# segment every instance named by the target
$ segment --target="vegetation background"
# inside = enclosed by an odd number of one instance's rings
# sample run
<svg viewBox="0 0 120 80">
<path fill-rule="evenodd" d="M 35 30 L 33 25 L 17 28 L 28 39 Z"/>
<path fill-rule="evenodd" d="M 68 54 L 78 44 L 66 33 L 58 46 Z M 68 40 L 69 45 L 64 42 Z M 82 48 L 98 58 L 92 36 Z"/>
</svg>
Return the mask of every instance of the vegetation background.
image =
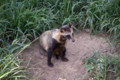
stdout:
<svg viewBox="0 0 120 80">
<path fill-rule="evenodd" d="M 0 0 L 0 80 L 20 80 L 29 79 L 26 75 L 25 71 L 25 67 L 24 67 L 20 65 L 22 61 L 18 57 L 21 51 L 22 51 L 29 46 L 32 41 L 37 39 L 38 36 L 43 32 L 49 29 L 55 28 L 59 28 L 62 25 L 67 24 L 72 22 L 74 24 L 74 28 L 76 31 L 81 29 L 88 28 L 89 28 L 91 33 L 95 33 L 95 34 L 99 32 L 102 33 L 108 33 L 111 41 L 111 43 L 115 43 L 115 46 L 119 44 L 120 42 L 120 0 Z M 102 57 L 103 61 L 104 62 L 95 62 L 94 58 L 90 58 L 86 60 L 86 64 L 87 66 L 88 64 L 90 73 L 94 79 L 95 80 L 110 80 L 108 77 L 112 75 L 107 75 L 108 73 L 112 74 L 115 80 L 120 80 L 120 59 L 119 57 L 115 58 L 113 58 L 109 60 L 109 57 Z M 12 54 L 17 50 L 17 54 Z M 101 57 L 97 57 L 97 59 L 101 59 Z M 99 64 L 101 67 L 98 68 Z"/>
</svg>

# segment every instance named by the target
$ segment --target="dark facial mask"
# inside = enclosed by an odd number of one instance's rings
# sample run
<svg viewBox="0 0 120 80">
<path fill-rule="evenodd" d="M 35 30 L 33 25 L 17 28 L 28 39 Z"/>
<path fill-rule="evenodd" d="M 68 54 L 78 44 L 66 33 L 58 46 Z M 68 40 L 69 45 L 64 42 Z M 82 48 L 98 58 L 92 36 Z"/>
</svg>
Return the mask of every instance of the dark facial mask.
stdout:
<svg viewBox="0 0 120 80">
<path fill-rule="evenodd" d="M 71 36 L 70 35 L 66 35 L 67 40 L 68 39 L 71 39 Z"/>
</svg>

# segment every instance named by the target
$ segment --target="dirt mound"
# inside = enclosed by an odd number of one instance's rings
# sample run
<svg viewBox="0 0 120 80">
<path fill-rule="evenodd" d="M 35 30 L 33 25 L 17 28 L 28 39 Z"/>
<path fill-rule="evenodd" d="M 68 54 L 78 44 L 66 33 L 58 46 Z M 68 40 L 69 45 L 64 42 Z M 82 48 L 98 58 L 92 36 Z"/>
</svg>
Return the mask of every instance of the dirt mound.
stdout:
<svg viewBox="0 0 120 80">
<path fill-rule="evenodd" d="M 27 72 L 30 73 L 29 77 L 34 80 L 60 80 L 60 78 L 67 80 L 87 80 L 88 76 L 89 76 L 85 68 L 82 67 L 82 60 L 87 56 L 91 55 L 93 52 L 91 51 L 99 51 L 99 50 L 104 52 L 105 51 L 111 51 L 108 49 L 110 49 L 108 44 L 105 38 L 101 36 L 90 36 L 89 33 L 84 32 L 80 32 L 76 34 L 75 35 L 75 40 L 77 40 L 73 43 L 71 40 L 67 42 L 67 50 L 66 55 L 69 60 L 68 62 L 63 62 L 60 60 L 56 60 L 54 56 L 52 59 L 53 64 L 54 62 L 54 67 L 52 68 L 47 66 L 47 57 L 45 56 L 40 55 L 39 50 L 39 45 L 38 41 L 33 44 L 32 44 L 31 48 L 29 48 L 23 51 L 22 54 L 22 58 L 24 61 L 24 65 L 26 65 L 28 64 Z"/>
</svg>

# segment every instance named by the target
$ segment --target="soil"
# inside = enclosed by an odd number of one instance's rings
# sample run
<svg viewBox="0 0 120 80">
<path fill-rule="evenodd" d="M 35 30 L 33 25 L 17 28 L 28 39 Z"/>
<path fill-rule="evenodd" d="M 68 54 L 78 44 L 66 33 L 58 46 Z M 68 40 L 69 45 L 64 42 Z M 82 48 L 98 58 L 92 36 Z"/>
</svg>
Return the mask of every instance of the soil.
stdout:
<svg viewBox="0 0 120 80">
<path fill-rule="evenodd" d="M 102 53 L 109 52 L 110 50 L 109 43 L 108 45 L 107 38 L 105 37 L 100 35 L 94 36 L 96 35 L 91 35 L 87 32 L 83 31 L 85 32 L 80 32 L 75 34 L 75 42 L 73 42 L 70 40 L 69 39 L 66 45 L 67 50 L 66 55 L 66 56 L 69 60 L 68 62 L 64 62 L 59 59 L 60 60 L 55 59 L 55 57 L 52 58 L 52 62 L 54 63 L 54 67 L 51 67 L 53 68 L 47 66 L 47 56 L 44 56 L 39 53 L 39 43 L 37 40 L 36 42 L 32 44 L 30 48 L 26 49 L 22 52 L 22 58 L 24 63 L 22 64 L 25 66 L 27 66 L 27 72 L 30 74 L 27 76 L 34 80 L 88 80 L 88 78 L 89 76 L 87 71 L 86 68 L 83 67 L 83 59 L 84 59 L 88 56 L 92 55 L 93 53 L 93 51 L 101 51 Z"/>
</svg>

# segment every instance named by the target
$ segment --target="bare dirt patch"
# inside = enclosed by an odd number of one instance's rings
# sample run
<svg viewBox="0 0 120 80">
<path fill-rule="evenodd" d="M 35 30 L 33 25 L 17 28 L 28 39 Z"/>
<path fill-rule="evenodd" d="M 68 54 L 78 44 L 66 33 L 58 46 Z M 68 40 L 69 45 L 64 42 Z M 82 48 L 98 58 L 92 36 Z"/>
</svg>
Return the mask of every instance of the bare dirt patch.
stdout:
<svg viewBox="0 0 120 80">
<path fill-rule="evenodd" d="M 54 56 L 52 59 L 53 64 L 54 62 L 54 67 L 52 68 L 47 66 L 47 58 L 46 56 L 42 56 L 39 52 L 39 45 L 38 41 L 37 41 L 31 45 L 31 48 L 29 48 L 23 51 L 22 53 L 22 57 L 21 57 L 24 61 L 24 63 L 22 64 L 27 65 L 29 63 L 27 70 L 27 72 L 30 74 L 28 75 L 31 79 L 36 80 L 60 80 L 60 78 L 68 80 L 87 80 L 87 79 L 89 76 L 86 70 L 82 65 L 83 65 L 82 60 L 93 53 L 92 51 L 99 51 L 103 52 L 110 51 L 109 45 L 106 40 L 105 37 L 101 36 L 90 36 L 89 33 L 85 32 L 80 32 L 75 34 L 75 40 L 77 40 L 73 43 L 71 40 L 67 42 L 67 46 L 66 44 L 67 50 L 66 55 L 69 60 L 68 62 L 63 62 L 60 60 L 56 60 Z"/>
</svg>

